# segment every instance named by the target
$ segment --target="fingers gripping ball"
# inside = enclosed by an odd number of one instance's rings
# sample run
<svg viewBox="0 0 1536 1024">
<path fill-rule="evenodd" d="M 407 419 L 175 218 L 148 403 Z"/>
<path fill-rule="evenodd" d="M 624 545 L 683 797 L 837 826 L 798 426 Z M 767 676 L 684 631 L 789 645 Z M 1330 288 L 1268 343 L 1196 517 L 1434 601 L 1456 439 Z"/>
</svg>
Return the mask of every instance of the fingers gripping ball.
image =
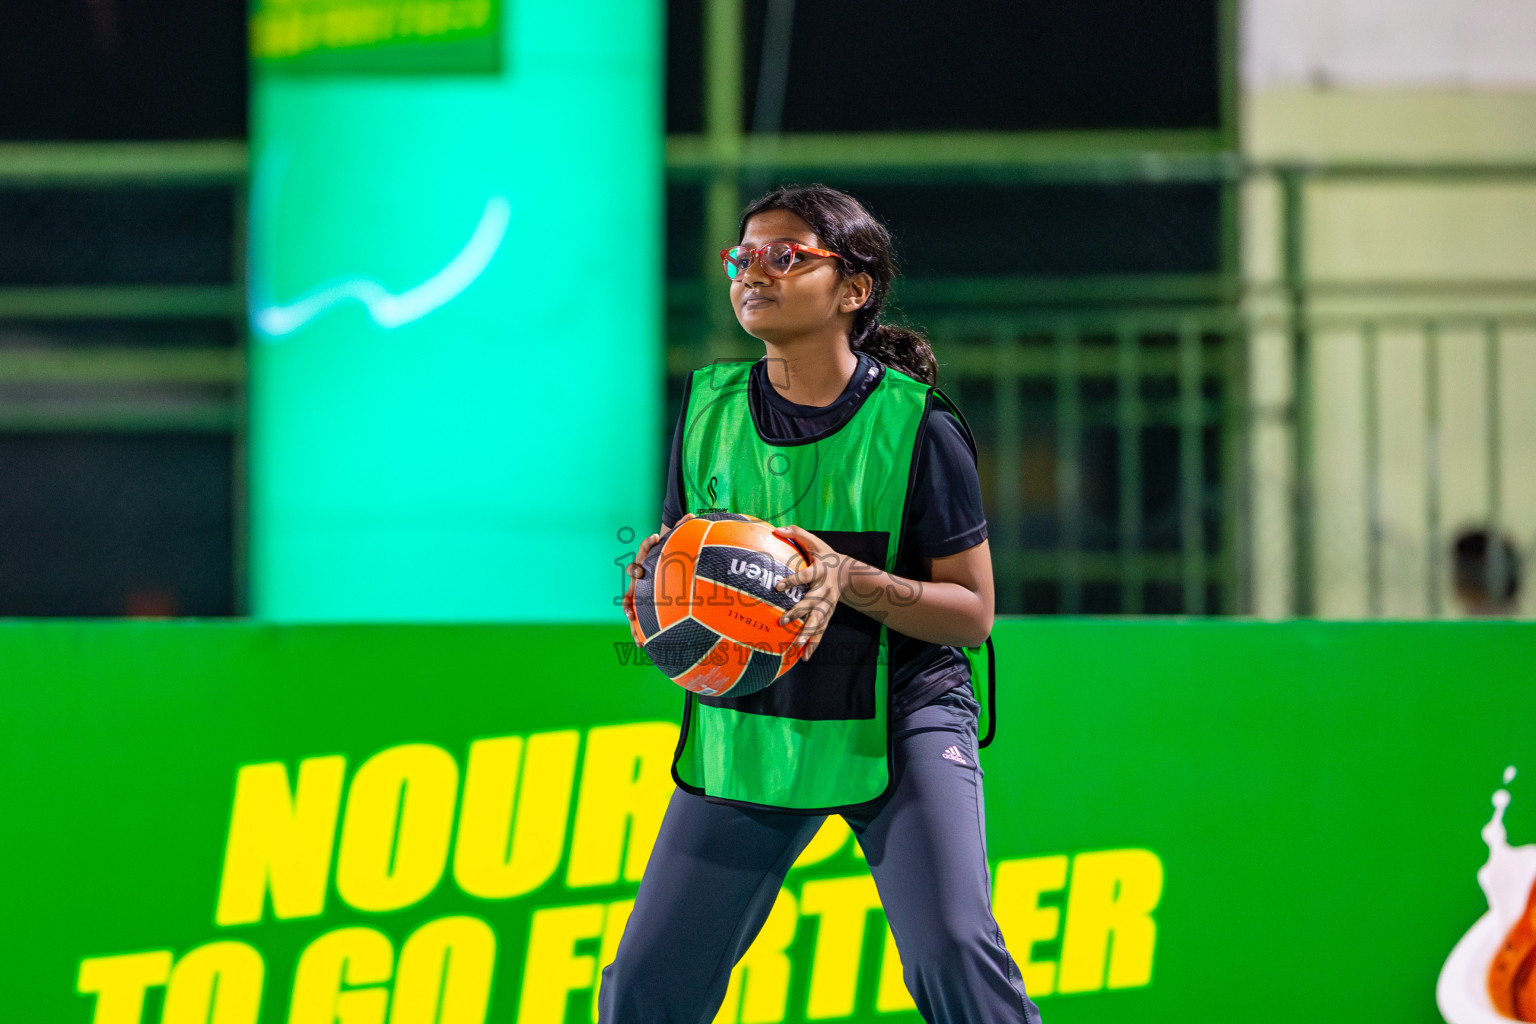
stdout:
<svg viewBox="0 0 1536 1024">
<path fill-rule="evenodd" d="M 805 552 L 798 545 L 773 535 L 773 524 L 743 513 L 712 513 L 682 522 L 648 553 L 626 609 L 634 638 L 658 667 L 677 684 L 702 695 L 738 697 L 753 693 L 773 683 L 798 661 L 803 648 L 793 643 L 803 625 L 799 620 L 780 626 L 779 617 L 803 597 L 804 588 L 799 586 L 776 592 L 774 583 L 809 564 Z"/>
</svg>

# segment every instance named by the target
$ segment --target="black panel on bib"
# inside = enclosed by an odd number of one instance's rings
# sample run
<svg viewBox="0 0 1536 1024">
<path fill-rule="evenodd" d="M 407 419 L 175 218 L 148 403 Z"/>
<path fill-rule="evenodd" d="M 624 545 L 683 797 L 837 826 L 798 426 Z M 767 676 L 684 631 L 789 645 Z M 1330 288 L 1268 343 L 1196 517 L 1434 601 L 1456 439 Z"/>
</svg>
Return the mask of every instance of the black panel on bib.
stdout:
<svg viewBox="0 0 1536 1024">
<path fill-rule="evenodd" d="M 706 705 L 748 713 L 806 720 L 871 719 L 876 715 L 875 691 L 879 648 L 880 622 L 840 601 L 811 661 L 800 661 L 774 684 L 741 698 L 693 696 Z M 807 529 L 827 542 L 834 550 L 881 569 L 885 564 L 890 535 L 884 531 L 857 532 Z"/>
</svg>

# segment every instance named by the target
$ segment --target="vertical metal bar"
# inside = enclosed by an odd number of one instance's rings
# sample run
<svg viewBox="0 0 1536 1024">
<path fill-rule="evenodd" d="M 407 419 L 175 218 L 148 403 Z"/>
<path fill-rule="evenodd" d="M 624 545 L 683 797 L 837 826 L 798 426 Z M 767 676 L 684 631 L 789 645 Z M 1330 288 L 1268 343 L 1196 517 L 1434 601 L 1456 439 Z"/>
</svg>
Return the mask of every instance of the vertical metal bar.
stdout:
<svg viewBox="0 0 1536 1024">
<path fill-rule="evenodd" d="M 1439 617 L 1442 613 L 1442 590 L 1441 585 L 1442 557 L 1440 540 L 1441 524 L 1440 490 L 1441 486 L 1440 443 L 1439 346 L 1439 325 L 1432 320 L 1425 323 L 1425 359 L 1426 519 L 1426 549 L 1428 588 L 1428 609 L 1430 617 Z"/>
<path fill-rule="evenodd" d="M 995 434 L 994 440 L 996 493 L 994 506 L 1000 527 L 997 534 L 991 534 L 992 548 L 1003 564 L 1016 563 L 1016 556 L 1022 546 L 1022 501 L 1021 468 L 1023 424 L 1019 397 L 1020 379 L 1015 358 L 1017 341 L 1009 324 L 994 324 L 991 340 L 994 359 L 993 391 Z M 1017 573 L 1004 573 L 1004 577 L 1011 588 L 1011 595 L 1007 602 L 999 600 L 999 608 L 1009 607 L 1015 600 L 1022 611 L 1021 581 Z"/>
<path fill-rule="evenodd" d="M 712 155 L 717 158 L 735 156 L 739 149 L 742 126 L 742 0 L 707 0 L 705 38 L 705 129 Z"/>
<path fill-rule="evenodd" d="M 1286 168 L 1279 173 L 1283 211 L 1282 262 L 1289 309 L 1292 386 L 1292 434 L 1293 604 L 1295 615 L 1306 616 L 1314 614 L 1313 571 L 1313 440 L 1310 342 L 1308 322 L 1305 246 L 1306 217 L 1304 172 L 1298 168 Z"/>
<path fill-rule="evenodd" d="M 1082 415 L 1079 382 L 1079 341 L 1074 324 L 1062 323 L 1052 334 L 1057 357 L 1057 426 L 1058 448 L 1057 471 L 1062 606 L 1063 613 L 1076 614 L 1082 610 L 1081 537 L 1082 524 L 1081 481 L 1081 437 Z"/>
<path fill-rule="evenodd" d="M 1201 338 L 1193 323 L 1186 319 L 1179 324 L 1178 347 L 1180 507 L 1181 560 L 1184 614 L 1201 615 L 1206 611 L 1206 578 L 1203 518 L 1203 418 L 1201 388 L 1202 367 Z"/>
<path fill-rule="evenodd" d="M 705 15 L 705 130 L 712 166 L 706 193 L 705 225 L 707 234 L 701 280 L 705 282 L 704 305 L 708 354 L 711 360 L 731 356 L 740 346 L 732 317 L 722 289 L 711 288 L 721 276 L 714 250 L 735 241 L 741 204 L 739 164 L 742 150 L 742 0 L 708 0 Z"/>
<path fill-rule="evenodd" d="M 1241 36 L 1238 0 L 1219 0 L 1217 7 L 1217 48 L 1219 79 L 1219 127 L 1224 149 L 1233 153 L 1241 152 L 1240 139 L 1241 120 L 1239 113 L 1241 54 Z"/>
<path fill-rule="evenodd" d="M 248 307 L 248 286 L 247 243 L 249 231 L 248 175 L 232 184 L 232 264 L 234 284 L 241 298 L 234 334 L 245 370 L 231 386 L 234 425 L 231 440 L 231 582 L 233 615 L 247 617 L 253 605 L 249 577 L 249 461 L 248 400 L 250 349 L 249 344 L 249 322 L 244 312 Z"/>
<path fill-rule="evenodd" d="M 1501 476 L 1502 462 L 1500 388 L 1500 334 L 1497 321 L 1490 319 L 1485 323 L 1484 340 L 1486 376 L 1485 393 L 1486 424 L 1488 529 L 1489 539 L 1486 573 L 1491 600 L 1502 605 L 1510 571 L 1502 539 L 1502 509 Z"/>
<path fill-rule="evenodd" d="M 1222 560 L 1221 611 L 1230 615 L 1247 614 L 1252 610 L 1251 566 L 1251 449 L 1247 347 L 1247 335 L 1240 317 L 1233 317 L 1224 326 L 1221 403 L 1222 413 L 1222 513 L 1219 544 Z"/>
<path fill-rule="evenodd" d="M 1121 324 L 1117 331 L 1117 408 L 1119 483 L 1119 539 L 1121 562 L 1121 608 L 1125 614 L 1139 614 L 1143 611 L 1142 546 L 1142 521 L 1141 437 L 1143 414 L 1140 387 L 1140 341 L 1132 324 Z"/>
<path fill-rule="evenodd" d="M 787 83 L 794 14 L 794 0 L 768 0 L 764 29 L 764 39 L 757 86 L 756 102 L 750 128 L 753 134 L 777 135 L 781 130 L 783 107 Z"/>
<path fill-rule="evenodd" d="M 1362 326 L 1364 394 L 1363 399 L 1367 533 L 1367 594 L 1368 614 L 1373 618 L 1380 618 L 1383 613 L 1382 548 L 1384 535 L 1382 492 L 1382 472 L 1380 442 L 1380 392 L 1378 348 L 1379 344 L 1378 326 L 1375 321 L 1366 321 Z"/>
<path fill-rule="evenodd" d="M 1240 241 L 1242 236 L 1241 215 L 1241 196 L 1243 185 L 1238 156 L 1242 151 L 1241 138 L 1240 96 L 1241 38 L 1238 0 L 1217 0 L 1217 32 L 1219 127 L 1222 148 L 1231 161 L 1229 173 L 1219 182 L 1220 206 L 1219 210 L 1221 269 L 1223 302 L 1234 306 L 1240 301 L 1242 284 Z"/>
</svg>

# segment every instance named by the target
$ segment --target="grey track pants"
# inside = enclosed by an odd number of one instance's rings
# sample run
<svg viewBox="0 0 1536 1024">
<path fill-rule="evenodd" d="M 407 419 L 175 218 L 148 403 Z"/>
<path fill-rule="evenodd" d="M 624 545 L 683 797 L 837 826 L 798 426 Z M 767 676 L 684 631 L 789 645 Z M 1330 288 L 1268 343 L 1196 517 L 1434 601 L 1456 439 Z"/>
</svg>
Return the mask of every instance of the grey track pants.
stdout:
<svg viewBox="0 0 1536 1024">
<path fill-rule="evenodd" d="M 1016 964 L 1007 952 L 990 907 L 990 876 L 985 853 L 982 775 L 976 756 L 976 703 L 964 689 L 951 691 L 893 724 L 897 780 L 884 802 L 844 816 L 863 849 L 902 959 L 905 983 L 928 1024 L 1039 1024 L 1039 1010 L 1025 993 Z M 710 1024 L 722 1003 L 732 969 L 764 924 L 787 872 L 825 818 L 754 811 L 713 803 L 679 789 L 673 794 L 613 962 L 603 969 L 598 999 L 600 1024 Z"/>
</svg>

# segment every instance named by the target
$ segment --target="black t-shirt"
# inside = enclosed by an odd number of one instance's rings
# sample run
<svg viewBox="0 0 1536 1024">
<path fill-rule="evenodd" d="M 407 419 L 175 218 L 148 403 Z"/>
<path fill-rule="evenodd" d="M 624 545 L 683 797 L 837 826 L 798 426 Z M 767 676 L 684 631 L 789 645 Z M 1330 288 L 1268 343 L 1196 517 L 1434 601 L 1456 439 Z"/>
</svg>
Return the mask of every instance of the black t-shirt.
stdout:
<svg viewBox="0 0 1536 1024">
<path fill-rule="evenodd" d="M 924 579 L 920 559 L 950 556 L 979 544 L 988 537 L 975 459 L 957 418 L 938 403 L 930 410 L 928 425 L 916 457 L 916 485 L 910 500 L 907 528 L 898 551 L 894 574 L 907 579 Z M 882 365 L 867 353 L 857 352 L 857 367 L 841 395 L 826 407 L 805 406 L 787 401 L 765 377 L 766 363 L 762 358 L 751 369 L 748 388 L 749 407 L 760 433 L 769 440 L 789 441 L 823 434 L 849 421 L 880 378 Z M 969 681 L 969 666 L 959 648 L 928 643 L 890 629 L 893 717 L 899 718 L 945 692 Z M 683 419 L 687 407 L 686 394 L 672 443 L 661 523 L 669 528 L 684 514 L 679 479 L 679 456 Z"/>
</svg>

